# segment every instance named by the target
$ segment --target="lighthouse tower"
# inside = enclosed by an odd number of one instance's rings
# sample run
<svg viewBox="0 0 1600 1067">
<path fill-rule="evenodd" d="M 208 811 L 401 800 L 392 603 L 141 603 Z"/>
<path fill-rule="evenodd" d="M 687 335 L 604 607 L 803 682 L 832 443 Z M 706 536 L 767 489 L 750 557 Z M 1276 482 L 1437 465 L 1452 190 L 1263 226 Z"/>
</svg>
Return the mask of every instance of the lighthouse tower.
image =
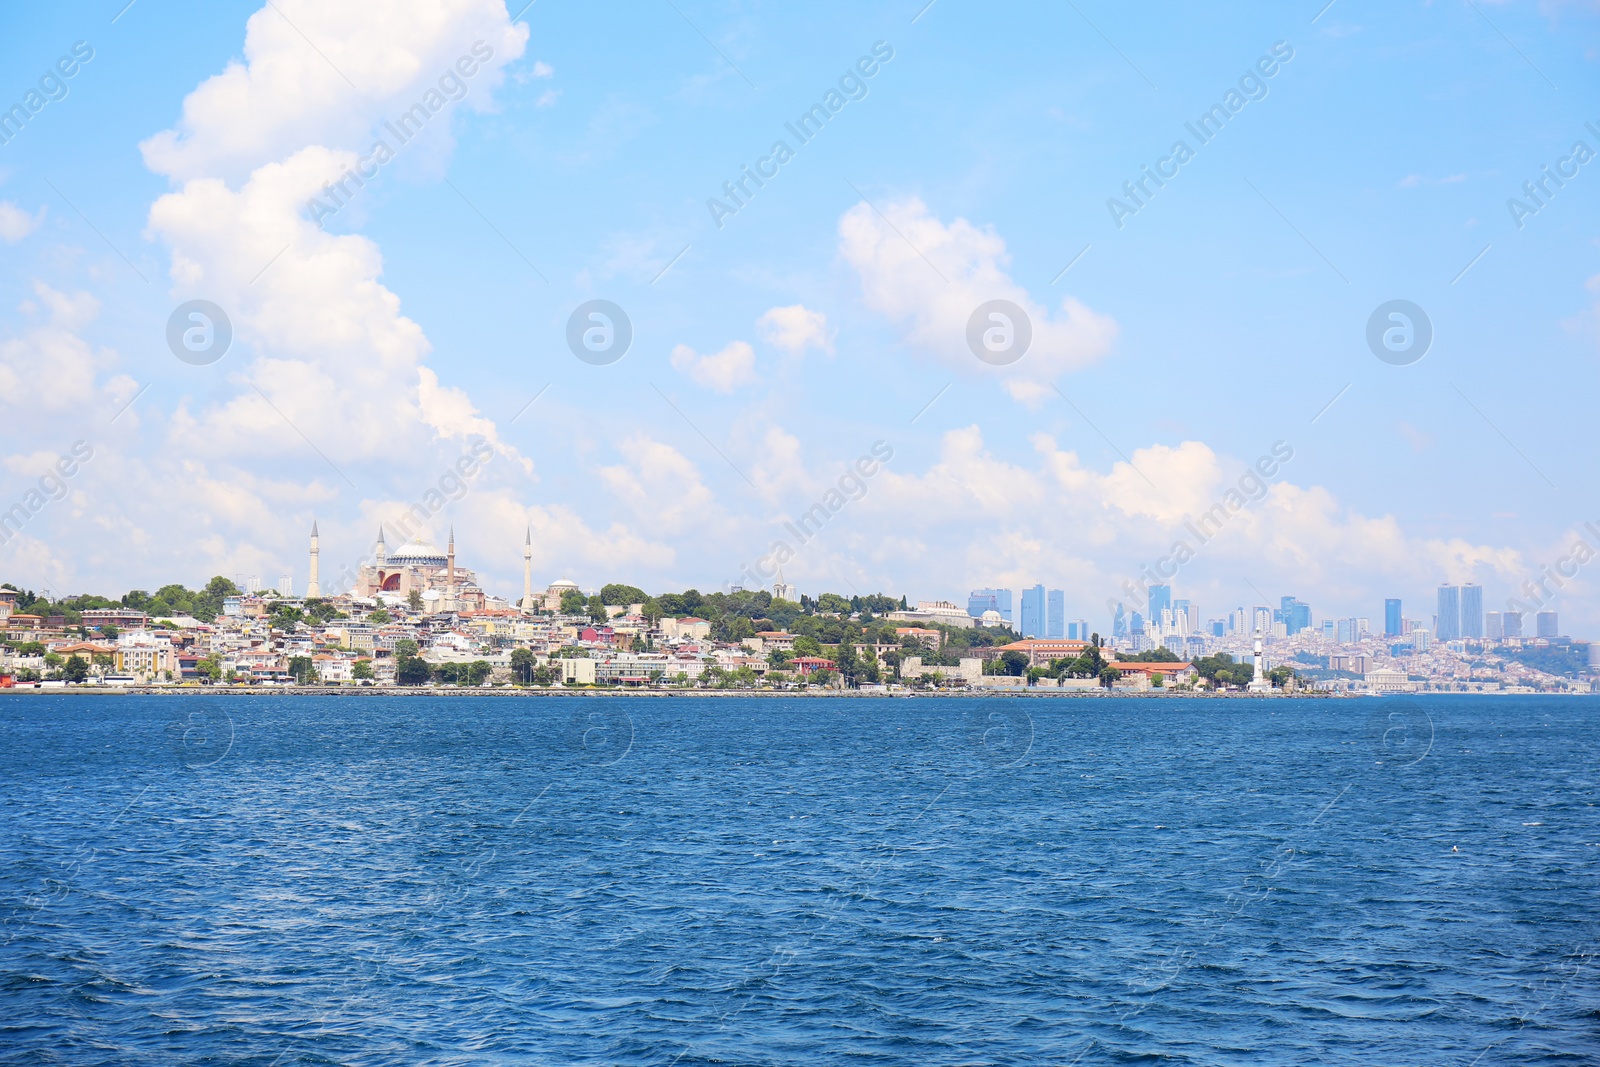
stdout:
<svg viewBox="0 0 1600 1067">
<path fill-rule="evenodd" d="M 1254 652 L 1254 677 L 1246 689 L 1251 692 L 1266 692 L 1271 690 L 1271 684 L 1267 677 L 1264 665 L 1263 642 L 1262 631 L 1258 628 L 1255 633 Z"/>
<path fill-rule="evenodd" d="M 306 594 L 307 599 L 321 597 L 319 578 L 319 536 L 316 521 L 314 520 L 310 538 L 309 563 L 309 573 Z"/>
</svg>

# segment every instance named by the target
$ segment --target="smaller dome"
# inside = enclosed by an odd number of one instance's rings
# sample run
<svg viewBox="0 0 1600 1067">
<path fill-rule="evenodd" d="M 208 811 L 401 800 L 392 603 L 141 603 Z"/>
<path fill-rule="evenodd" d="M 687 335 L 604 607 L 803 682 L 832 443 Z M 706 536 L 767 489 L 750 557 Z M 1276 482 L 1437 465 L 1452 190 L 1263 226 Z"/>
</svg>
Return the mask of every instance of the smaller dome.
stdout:
<svg viewBox="0 0 1600 1067">
<path fill-rule="evenodd" d="M 554 582 L 548 587 L 548 591 L 553 593 L 555 592 L 576 591 L 580 590 L 578 583 L 564 578 Z"/>
</svg>

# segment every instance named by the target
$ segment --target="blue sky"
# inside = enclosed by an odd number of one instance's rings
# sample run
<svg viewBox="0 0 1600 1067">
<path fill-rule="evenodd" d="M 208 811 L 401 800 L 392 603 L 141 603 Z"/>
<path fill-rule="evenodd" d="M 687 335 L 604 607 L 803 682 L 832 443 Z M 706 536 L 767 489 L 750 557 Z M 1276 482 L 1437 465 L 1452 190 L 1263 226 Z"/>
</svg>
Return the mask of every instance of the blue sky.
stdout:
<svg viewBox="0 0 1600 1067">
<path fill-rule="evenodd" d="M 481 435 L 497 458 L 428 521 L 435 540 L 454 522 L 462 556 L 502 595 L 519 594 L 522 530 L 534 527 L 537 578 L 715 589 L 763 557 L 875 441 L 894 454 L 784 567 L 801 588 L 960 598 L 973 586 L 1047 584 L 1068 589 L 1069 615 L 1091 619 L 1278 441 L 1294 456 L 1172 580 L 1207 616 L 1296 593 L 1322 615 L 1381 617 L 1384 595 L 1425 619 L 1438 581 L 1479 580 L 1495 607 L 1596 521 L 1591 415 L 1600 329 L 1599 160 L 1587 163 L 1518 228 L 1506 203 L 1581 140 L 1600 151 L 1596 4 L 1500 2 L 1177 5 L 912 4 L 535 3 L 520 15 L 492 2 L 211 4 L 198 13 L 142 0 L 10 12 L 0 46 L 7 107 L 80 40 L 95 54 L 0 153 L 0 376 L 13 416 L 3 442 L 3 507 L 18 503 L 77 439 L 96 453 L 0 550 L 0 568 L 15 584 L 107 593 L 224 573 L 305 579 L 304 533 L 320 522 L 325 570 L 362 558 L 379 522 L 395 523 Z M 481 39 L 494 53 L 451 104 L 319 230 L 304 205 Z M 1035 345 L 1014 365 L 989 367 L 967 351 L 962 324 L 989 297 L 1014 299 L 1036 320 Z M 234 322 L 234 346 L 209 367 L 179 362 L 164 339 L 172 309 L 192 297 L 216 301 Z M 1405 367 L 1379 361 L 1364 340 L 1369 314 L 1392 298 L 1419 304 L 1435 329 L 1427 356 Z M 596 367 L 567 349 L 567 318 L 590 298 L 624 307 L 634 336 L 622 360 Z M 807 144 L 785 129 L 878 46 L 893 54 Z M 1277 47 L 1292 54 L 1208 144 L 1185 130 Z M 1119 229 L 1106 203 L 1182 138 L 1195 155 Z M 795 154 L 719 229 L 706 203 L 782 138 Z M 1600 625 L 1591 572 L 1582 569 L 1553 602 L 1575 634 Z"/>
</svg>

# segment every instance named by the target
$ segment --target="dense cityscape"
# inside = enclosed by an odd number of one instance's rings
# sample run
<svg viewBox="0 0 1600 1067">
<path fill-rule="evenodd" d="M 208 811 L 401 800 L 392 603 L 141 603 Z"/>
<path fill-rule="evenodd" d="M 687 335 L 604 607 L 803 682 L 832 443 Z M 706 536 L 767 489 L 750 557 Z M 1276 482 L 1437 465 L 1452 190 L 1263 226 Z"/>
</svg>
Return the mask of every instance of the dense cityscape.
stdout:
<svg viewBox="0 0 1600 1067">
<path fill-rule="evenodd" d="M 1370 693 L 1421 692 L 1591 692 L 1600 677 L 1600 646 L 1563 636 L 1556 611 L 1520 613 L 1485 611 L 1482 586 L 1442 584 L 1427 620 L 1406 617 L 1400 599 L 1386 599 L 1379 624 L 1367 617 L 1315 618 L 1310 605 L 1285 595 L 1277 606 L 1238 607 L 1203 621 L 1200 606 L 1152 583 L 1137 608 L 1113 601 L 1102 624 L 1068 618 L 1064 589 L 973 589 L 966 604 L 883 595 L 804 594 L 780 576 L 770 589 L 651 594 L 620 582 L 587 589 L 566 577 L 534 589 L 531 533 L 524 546 L 524 590 L 515 602 L 485 592 L 472 569 L 457 564 L 453 530 L 444 551 L 418 538 L 390 552 L 381 531 L 368 560 L 325 593 L 319 579 L 319 534 L 312 528 L 308 583 L 299 595 L 288 577 L 272 588 L 216 576 L 199 591 L 171 585 L 118 597 L 44 595 L 6 583 L 0 590 L 0 688 L 231 686 L 690 688 L 754 690 L 1100 690 Z"/>
</svg>

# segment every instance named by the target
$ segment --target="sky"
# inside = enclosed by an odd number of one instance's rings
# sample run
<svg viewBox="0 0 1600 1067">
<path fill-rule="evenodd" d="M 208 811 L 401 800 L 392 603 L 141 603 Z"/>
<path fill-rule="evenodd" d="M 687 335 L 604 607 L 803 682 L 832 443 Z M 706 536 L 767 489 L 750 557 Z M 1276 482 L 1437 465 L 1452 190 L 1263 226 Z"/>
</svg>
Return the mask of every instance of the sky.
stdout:
<svg viewBox="0 0 1600 1067">
<path fill-rule="evenodd" d="M 978 587 L 1063 587 L 1069 616 L 1102 626 L 1157 573 L 1207 619 L 1294 594 L 1320 617 L 1381 617 L 1386 596 L 1427 622 L 1440 582 L 1480 582 L 1489 610 L 1538 597 L 1576 637 L 1600 632 L 1600 506 L 1593 430 L 1600 334 L 1600 5 L 1592 0 L 1315 0 L 1309 3 L 810 3 L 433 0 L 172 4 L 113 0 L 9 10 L 0 39 L 0 136 L 0 515 L 0 579 L 59 595 L 202 583 L 214 574 L 306 583 L 308 531 L 319 525 L 324 591 L 369 555 L 379 526 L 456 544 L 489 591 L 515 599 L 530 529 L 535 581 L 624 582 L 655 591 L 769 584 L 777 569 L 802 590 L 956 600 Z"/>
</svg>

